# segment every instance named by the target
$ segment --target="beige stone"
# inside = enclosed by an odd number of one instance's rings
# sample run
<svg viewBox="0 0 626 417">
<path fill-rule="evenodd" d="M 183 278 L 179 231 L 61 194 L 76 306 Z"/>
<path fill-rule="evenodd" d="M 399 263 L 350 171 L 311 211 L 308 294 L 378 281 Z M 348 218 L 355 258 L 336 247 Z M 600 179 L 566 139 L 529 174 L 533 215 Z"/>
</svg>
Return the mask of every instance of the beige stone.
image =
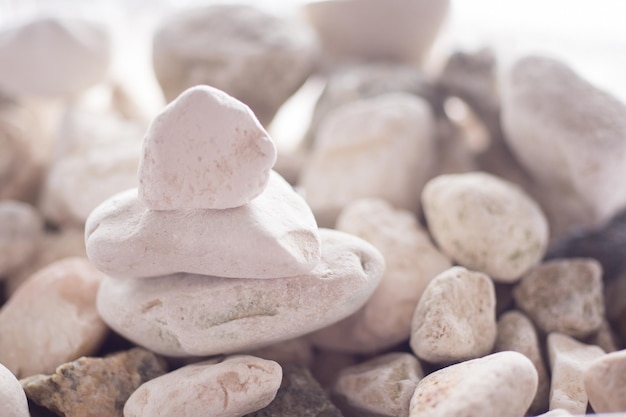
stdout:
<svg viewBox="0 0 626 417">
<path fill-rule="evenodd" d="M 609 322 L 603 318 L 602 323 L 598 329 L 591 336 L 586 339 L 587 343 L 601 347 L 604 351 L 608 353 L 617 351 L 619 349 L 616 335 Z"/>
<path fill-rule="evenodd" d="M 563 409 L 573 414 L 585 414 L 587 407 L 588 397 L 584 387 L 583 376 L 585 372 L 594 360 L 606 354 L 600 347 L 581 343 L 566 335 L 552 332 L 548 337 L 547 342 L 551 371 L 550 411 L 557 408 Z"/>
<path fill-rule="evenodd" d="M 500 352 L 491 355 L 449 366 L 428 375 L 419 382 L 410 403 L 410 417 L 440 417 L 470 416 L 493 417 L 523 417 L 532 402 L 537 386 L 537 376 L 535 368 L 530 360 L 518 352 Z"/>
<path fill-rule="evenodd" d="M 577 337 L 584 337 L 599 329 L 602 323 L 604 315 L 604 305 L 602 295 L 602 272 L 600 264 L 595 259 L 571 259 L 554 260 L 543 263 L 526 274 L 515 288 L 513 293 L 518 307 L 528 315 L 543 332 L 557 332 Z"/>
<path fill-rule="evenodd" d="M 412 319 L 410 344 L 412 349 L 419 358 L 430 362 L 441 363 L 455 362 L 480 357 L 491 352 L 496 338 L 495 295 L 493 283 L 488 276 L 479 272 L 473 272 L 461 267 L 453 267 L 436 276 L 427 286 L 416 308 Z"/>
<path fill-rule="evenodd" d="M 30 417 L 28 404 L 26 396 L 19 382 L 12 372 L 0 363 L 0 404 L 2 404 L 2 417 Z"/>
<path fill-rule="evenodd" d="M 535 415 L 546 411 L 548 407 L 550 388 L 550 380 L 543 359 L 537 333 L 531 321 L 523 313 L 514 310 L 505 313 L 498 319 L 497 326 L 497 336 L 494 351 L 498 352 L 503 351 L 515 351 L 523 354 L 531 360 L 536 369 L 538 377 L 538 383 L 537 392 L 530 407 L 529 413 Z"/>
<path fill-rule="evenodd" d="M 262 279 L 232 279 L 199 275 L 181 274 L 141 279 L 119 279 L 108 277 L 102 283 L 98 296 L 98 311 L 110 326 L 125 337 L 156 352 L 171 356 L 197 356 L 246 351 L 291 339 L 337 322 L 358 310 L 371 295 L 380 282 L 384 266 L 382 255 L 371 245 L 357 237 L 331 230 L 321 230 L 322 244 L 322 260 L 310 273 L 290 278 Z"/>
<path fill-rule="evenodd" d="M 583 379 L 585 391 L 589 399 L 589 402 L 596 413 L 603 413 L 622 412 L 626 411 L 626 350 L 621 350 L 600 357 L 592 361 L 583 374 Z"/>
<path fill-rule="evenodd" d="M 275 361 L 281 365 L 295 365 L 309 367 L 313 364 L 314 354 L 312 345 L 306 336 L 301 337 L 284 341 L 262 348 L 246 352 L 246 354 L 264 359 Z"/>
<path fill-rule="evenodd" d="M 546 219 L 538 205 L 522 190 L 513 184 L 486 173 L 476 172 L 439 176 L 429 181 L 424 188 L 422 195 L 423 208 L 431 234 L 441 250 L 461 265 L 473 270 L 484 272 L 498 282 L 514 282 L 531 267 L 538 263 L 545 253 L 548 241 L 548 231 Z"/>
<path fill-rule="evenodd" d="M 93 354 L 99 347 L 107 332 L 107 328 L 96 310 L 96 292 L 103 276 L 85 258 L 70 258 L 53 263 L 39 271 L 17 290 L 0 311 L 0 362 L 20 378 L 40 373 L 52 373 L 58 365 L 85 355 Z"/>
<path fill-rule="evenodd" d="M 216 417 L 239 417 L 267 406 L 275 397 L 281 383 L 283 369 L 275 362 L 245 355 L 230 356 L 218 363 L 199 363 L 186 366 L 147 382 L 140 386 L 130 397 L 124 407 L 124 417 L 193 417 L 206 415 Z"/>
<path fill-rule="evenodd" d="M 356 313 L 336 324 L 314 333 L 311 338 L 315 345 L 324 348 L 360 353 L 368 353 L 380 351 L 393 346 L 409 338 L 411 321 L 414 311 L 425 288 L 435 276 L 451 267 L 450 261 L 433 246 L 428 235 L 418 223 L 414 214 L 404 210 L 396 210 L 383 200 L 375 199 L 365 199 L 356 201 L 345 207 L 337 221 L 336 229 L 359 237 L 374 245 L 385 257 L 385 270 L 381 283 L 364 307 Z"/>
<path fill-rule="evenodd" d="M 334 387 L 334 393 L 342 398 L 350 409 L 357 415 L 361 413 L 392 417 L 409 417 L 409 404 L 418 382 L 425 375 L 418 361 L 413 355 L 406 353 L 391 353 L 376 357 L 363 363 L 342 370 Z"/>
<path fill-rule="evenodd" d="M 42 239 L 44 225 L 41 217 L 34 207 L 26 203 L 10 200 L 0 200 L 0 279 L 4 278 L 9 274 L 30 261 L 36 254 Z"/>
</svg>

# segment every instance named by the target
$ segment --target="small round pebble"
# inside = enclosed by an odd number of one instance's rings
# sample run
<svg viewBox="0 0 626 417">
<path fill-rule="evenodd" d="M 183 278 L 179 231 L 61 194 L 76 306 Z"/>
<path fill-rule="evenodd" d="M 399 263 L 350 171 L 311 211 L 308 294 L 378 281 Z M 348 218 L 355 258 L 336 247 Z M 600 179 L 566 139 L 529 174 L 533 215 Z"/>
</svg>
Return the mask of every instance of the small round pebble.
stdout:
<svg viewBox="0 0 626 417">
<path fill-rule="evenodd" d="M 534 397 L 537 386 L 537 374 L 534 366 L 530 360 L 520 353 L 507 351 L 496 353 L 480 358 L 449 366 L 428 375 L 419 382 L 410 403 L 410 417 L 465 417 L 470 416 L 493 417 L 521 417 L 525 415 Z"/>
<path fill-rule="evenodd" d="M 0 363 L 0 402 L 1 406 L 0 411 L 2 417 L 30 417 L 27 399 L 24 391 L 18 380 L 10 370 Z"/>
<path fill-rule="evenodd" d="M 626 350 L 621 350 L 600 357 L 594 360 L 584 372 L 583 379 L 586 394 L 593 409 L 597 413 L 626 412 Z"/>
<path fill-rule="evenodd" d="M 491 352 L 496 338 L 495 295 L 494 285 L 490 278 L 483 273 L 470 271 L 462 267 L 454 267 L 445 271 L 433 279 L 428 285 L 417 305 L 412 319 L 410 343 L 412 349 L 419 358 L 430 362 L 441 363 L 448 363 L 480 357 Z"/>
<path fill-rule="evenodd" d="M 38 247 L 43 236 L 43 230 L 44 226 L 42 218 L 34 207 L 26 203 L 10 200 L 2 200 L 0 203 L 0 278 L 5 277 L 32 259 L 35 255 Z"/>
<path fill-rule="evenodd" d="M 527 194 L 514 184 L 482 172 L 472 173 L 443 175 L 430 180 L 424 188 L 422 195 L 423 208 L 431 233 L 441 250 L 461 265 L 470 269 L 486 273 L 496 281 L 503 282 L 515 282 L 530 268 L 539 262 L 545 253 L 548 241 L 548 228 L 546 219 L 540 208 Z"/>
</svg>

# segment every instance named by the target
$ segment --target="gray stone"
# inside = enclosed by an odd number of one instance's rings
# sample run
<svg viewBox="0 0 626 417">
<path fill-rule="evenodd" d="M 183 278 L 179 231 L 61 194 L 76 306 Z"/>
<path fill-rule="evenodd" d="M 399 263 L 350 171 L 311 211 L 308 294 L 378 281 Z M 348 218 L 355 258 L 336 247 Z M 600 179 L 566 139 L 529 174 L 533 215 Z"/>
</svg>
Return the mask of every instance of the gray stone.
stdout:
<svg viewBox="0 0 626 417">
<path fill-rule="evenodd" d="M 43 235 L 43 221 L 38 212 L 30 204 L 9 200 L 2 200 L 0 203 L 0 278 L 6 277 L 8 273 L 12 273 L 18 268 L 30 261 L 35 255 Z"/>
</svg>

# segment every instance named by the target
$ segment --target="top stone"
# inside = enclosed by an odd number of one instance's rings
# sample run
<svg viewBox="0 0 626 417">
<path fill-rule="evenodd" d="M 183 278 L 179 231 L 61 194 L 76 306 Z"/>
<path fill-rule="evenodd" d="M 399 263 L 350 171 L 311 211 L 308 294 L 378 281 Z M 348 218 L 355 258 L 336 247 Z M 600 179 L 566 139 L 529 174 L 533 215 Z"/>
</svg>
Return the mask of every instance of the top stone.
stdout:
<svg viewBox="0 0 626 417">
<path fill-rule="evenodd" d="M 261 194 L 268 182 L 270 171 L 276 160 L 276 149 L 269 136 L 247 105 L 217 89 L 207 86 L 196 86 L 187 90 L 165 108 L 153 121 L 145 137 L 138 174 L 140 199 L 152 210 L 201 209 L 224 209 L 242 206 Z"/>
</svg>

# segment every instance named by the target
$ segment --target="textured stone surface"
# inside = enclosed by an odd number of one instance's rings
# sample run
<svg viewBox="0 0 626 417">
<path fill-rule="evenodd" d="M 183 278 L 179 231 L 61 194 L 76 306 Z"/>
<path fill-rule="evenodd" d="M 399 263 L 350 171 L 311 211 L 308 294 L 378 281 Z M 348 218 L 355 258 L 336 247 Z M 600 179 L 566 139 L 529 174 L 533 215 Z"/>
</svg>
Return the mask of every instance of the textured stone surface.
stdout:
<svg viewBox="0 0 626 417">
<path fill-rule="evenodd" d="M 9 200 L 0 200 L 0 279 L 6 276 L 29 261 L 35 256 L 43 234 L 43 221 L 37 211 L 30 204 Z"/>
<path fill-rule="evenodd" d="M 357 101 L 338 108 L 326 117 L 320 126 L 308 166 L 303 170 L 300 183 L 304 190 L 307 201 L 315 213 L 328 213 L 335 217 L 346 204 L 359 198 L 376 197 L 385 199 L 395 207 L 415 211 L 419 209 L 420 190 L 429 177 L 435 157 L 434 128 L 433 115 L 430 106 L 421 98 L 404 93 L 394 93 Z"/>
<path fill-rule="evenodd" d="M 548 240 L 547 222 L 539 206 L 519 188 L 513 184 L 486 173 L 471 173 L 439 176 L 429 181 L 424 188 L 422 195 L 423 208 L 430 231 L 441 250 L 461 265 L 473 270 L 484 272 L 497 281 L 506 282 L 514 282 L 531 267 L 539 262 L 545 252 Z"/>
<path fill-rule="evenodd" d="M 550 409 L 563 409 L 573 414 L 585 414 L 587 407 L 588 397 L 584 387 L 583 376 L 586 370 L 594 360 L 604 355 L 604 351 L 598 347 L 581 343 L 566 335 L 556 333 L 552 333 L 548 336 L 547 343 L 551 372 Z"/>
<path fill-rule="evenodd" d="M 192 8 L 170 17 L 156 31 L 153 41 L 153 60 L 155 73 L 167 100 L 171 100 L 187 88 L 201 84 L 211 85 L 227 92 L 250 106 L 263 124 L 268 126 L 279 107 L 299 88 L 312 71 L 317 53 L 317 41 L 311 32 L 301 25 L 268 14 L 254 7 L 243 5 L 214 5 L 208 7 Z"/>
<path fill-rule="evenodd" d="M 595 331 L 601 326 L 604 315 L 604 305 L 602 295 L 602 272 L 600 264 L 592 259 L 567 259 L 549 261 L 538 266 L 525 275 L 513 291 L 514 297 L 519 308 L 527 314 L 543 332 L 558 332 L 577 337 L 584 337 Z"/>
<path fill-rule="evenodd" d="M 293 338 L 329 325 L 355 312 L 365 303 L 380 282 L 385 262 L 380 253 L 367 242 L 347 234 L 330 230 L 321 230 L 322 244 L 322 260 L 310 273 L 294 277 L 270 279 L 233 279 L 187 274 L 172 275 L 145 279 L 119 279 L 108 277 L 102 283 L 98 296 L 98 310 L 106 322 L 115 330 L 129 339 L 160 353 L 173 356 L 206 355 L 235 352 L 257 348 Z"/>
<path fill-rule="evenodd" d="M 430 374 L 421 380 L 418 384 L 410 405 L 410 417 L 436 417 L 467 416 L 500 417 L 504 416 L 517 417 L 524 416 L 533 399 L 537 385 L 537 376 L 535 368 L 531 361 L 522 354 L 515 352 L 502 352 L 453 365 Z"/>
<path fill-rule="evenodd" d="M 138 196 L 149 209 L 159 210 L 208 209 L 224 209 L 242 206 L 261 194 L 269 181 L 271 168 L 276 160 L 276 147 L 249 107 L 220 90 L 207 86 L 195 86 L 185 91 L 165 108 L 152 122 L 145 137 L 138 173 Z"/>
<path fill-rule="evenodd" d="M 417 305 L 412 319 L 410 344 L 412 349 L 419 358 L 430 362 L 445 363 L 460 361 L 479 357 L 491 352 L 496 338 L 495 295 L 493 283 L 484 273 L 473 272 L 461 267 L 453 267 L 436 276 L 428 285 Z"/>
<path fill-rule="evenodd" d="M 218 363 L 210 361 L 188 365 L 144 383 L 131 395 L 124 407 L 124 417 L 193 417 L 205 415 L 218 417 L 239 417 L 267 406 L 274 398 L 281 383 L 282 375 L 281 367 L 275 362 L 244 355 L 239 355 L 226 358 Z"/>
<path fill-rule="evenodd" d="M 375 199 L 365 199 L 356 201 L 345 207 L 337 221 L 336 229 L 359 237 L 374 245 L 385 257 L 385 270 L 381 283 L 364 307 L 351 316 L 310 336 L 315 345 L 327 349 L 332 349 L 357 353 L 367 353 L 376 352 L 393 346 L 409 338 L 411 320 L 417 304 L 426 286 L 435 276 L 451 267 L 451 262 L 433 246 L 428 235 L 418 223 L 413 213 L 403 210 L 393 209 L 386 201 Z"/>
<path fill-rule="evenodd" d="M 392 417 L 408 417 L 410 400 L 414 393 L 417 384 L 424 375 L 420 364 L 415 356 L 407 353 L 389 353 L 375 358 L 355 366 L 342 370 L 334 387 L 334 393 L 342 398 L 352 413 L 357 415 L 361 413 Z"/>
<path fill-rule="evenodd" d="M 531 360 L 537 372 L 538 378 L 538 383 L 537 392 L 529 409 L 529 413 L 533 415 L 542 413 L 548 409 L 548 405 L 550 389 L 550 380 L 543 359 L 537 333 L 532 323 L 523 313 L 514 310 L 503 314 L 498 320 L 497 325 L 497 336 L 494 351 L 498 352 L 503 351 L 515 351 L 523 354 Z"/>
<path fill-rule="evenodd" d="M 98 416 L 103 417 L 123 417 L 122 411 L 125 403 L 131 394 L 142 384 L 165 373 L 165 362 L 149 351 L 138 348 L 133 349 L 102 358 L 94 358 L 84 357 L 72 362 L 59 366 L 53 375 L 36 375 L 22 380 L 22 384 L 30 400 L 64 417 Z"/>
<path fill-rule="evenodd" d="M 507 140 L 516 157 L 540 187 L 539 199 L 550 221 L 551 234 L 556 237 L 581 229 L 591 229 L 603 226 L 611 217 L 626 206 L 626 190 L 623 186 L 623 179 L 626 175 L 626 105 L 583 79 L 564 64 L 553 59 L 536 56 L 527 56 L 518 60 L 502 78 L 502 118 Z"/>
<path fill-rule="evenodd" d="M 622 412 L 626 411 L 626 349 L 621 351 L 610 353 L 594 360 L 583 373 L 583 379 L 585 392 L 593 409 L 597 413 L 601 413 Z"/>
<path fill-rule="evenodd" d="M 283 367 L 283 379 L 275 399 L 270 405 L 258 411 L 247 415 L 247 417 L 342 417 L 341 412 L 332 404 L 319 384 L 311 375 L 308 369 L 298 366 L 291 366 Z"/>
<path fill-rule="evenodd" d="M 305 202 L 277 173 L 272 173 L 270 183 L 260 196 L 244 206 L 226 210 L 150 210 L 144 205 L 134 189 L 115 195 L 92 212 L 86 224 L 86 246 L 89 259 L 100 270 L 116 277 L 149 277 L 184 272 L 233 278 L 271 278 L 293 276 L 309 272 L 320 260 L 320 242 L 315 219 Z"/>
<path fill-rule="evenodd" d="M 2 404 L 2 417 L 30 417 L 27 399 L 25 394 L 19 382 L 12 372 L 0 363 L 0 404 Z"/>
<path fill-rule="evenodd" d="M 85 258 L 68 258 L 49 265 L 34 275 L 18 289 L 0 311 L 0 362 L 20 378 L 40 373 L 51 373 L 60 364 L 95 352 L 106 335 L 107 328 L 96 310 L 96 296 L 103 274 L 99 273 Z"/>
<path fill-rule="evenodd" d="M 12 96 L 39 95 L 49 96 L 75 94 L 105 78 L 108 69 L 110 48 L 108 35 L 103 27 L 93 22 L 79 20 L 44 18 L 29 22 L 20 26 L 8 28 L 0 33 L 0 62 L 4 62 L 0 70 L 0 90 Z"/>
</svg>

